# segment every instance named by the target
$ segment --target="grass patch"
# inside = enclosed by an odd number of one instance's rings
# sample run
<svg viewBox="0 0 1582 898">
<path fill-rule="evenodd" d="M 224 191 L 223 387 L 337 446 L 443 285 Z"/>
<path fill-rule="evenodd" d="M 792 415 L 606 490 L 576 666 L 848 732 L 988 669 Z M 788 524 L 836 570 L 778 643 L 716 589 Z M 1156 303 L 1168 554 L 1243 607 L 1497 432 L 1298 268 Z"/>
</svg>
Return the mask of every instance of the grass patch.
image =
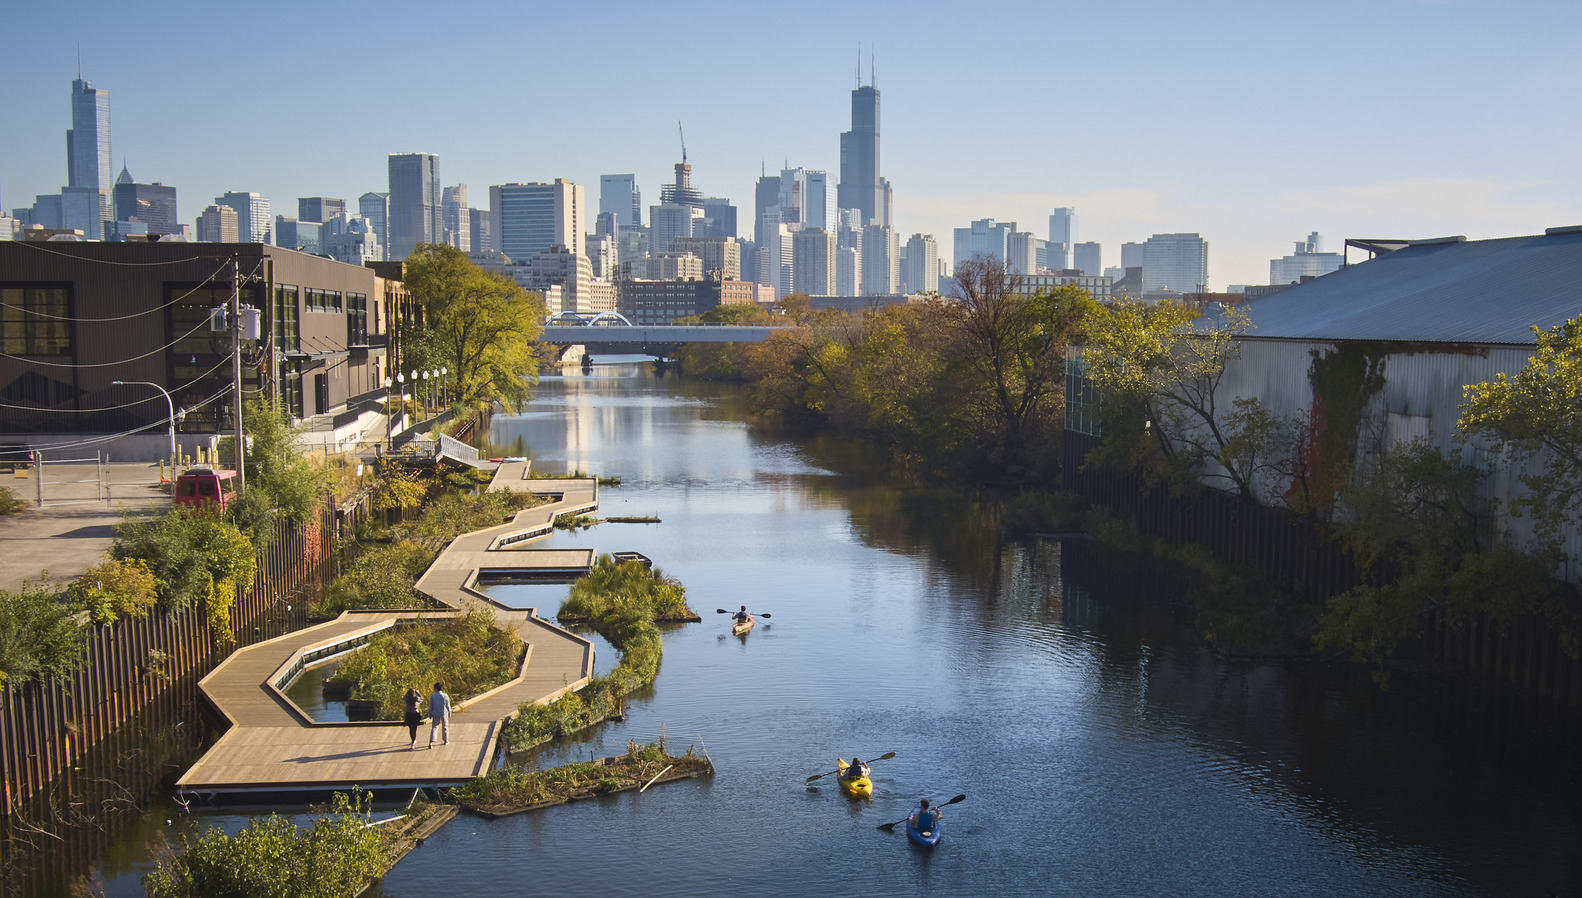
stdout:
<svg viewBox="0 0 1582 898">
<path fill-rule="evenodd" d="M 587 529 L 599 523 L 599 519 L 589 515 L 574 515 L 569 514 L 557 516 L 554 522 L 555 528 L 574 532 L 581 529 Z"/>
<path fill-rule="evenodd" d="M 497 770 L 449 791 L 448 798 L 468 810 L 488 816 L 497 816 L 641 787 L 664 771 L 667 778 L 688 778 L 712 771 L 712 764 L 705 758 L 698 758 L 691 747 L 681 756 L 668 755 L 661 742 L 642 745 L 629 741 L 627 754 L 602 761 L 575 763 L 549 769 L 530 771 L 514 767 Z"/>
<path fill-rule="evenodd" d="M 524 703 L 501 731 L 508 751 L 519 751 L 590 726 L 618 712 L 625 695 L 654 682 L 663 649 L 656 621 L 696 621 L 698 617 L 686 604 L 684 587 L 671 578 L 634 560 L 618 564 L 609 555 L 601 555 L 589 574 L 575 582 L 557 617 L 562 623 L 586 623 L 610 642 L 622 656 L 618 666 L 604 677 L 594 677 L 582 690 L 567 694 L 547 705 Z"/>
<path fill-rule="evenodd" d="M 605 518 L 603 522 L 614 523 L 661 523 L 660 517 L 653 515 L 646 515 L 644 516 L 622 516 Z"/>
<path fill-rule="evenodd" d="M 604 477 L 602 476 L 597 478 L 598 485 L 608 487 L 619 487 L 623 480 L 618 476 L 612 476 Z"/>
<path fill-rule="evenodd" d="M 492 613 L 479 609 L 449 620 L 402 625 L 373 637 L 366 645 L 349 655 L 336 673 L 338 679 L 355 681 L 351 698 L 381 702 L 376 720 L 400 720 L 404 716 L 403 696 L 408 687 L 415 687 L 426 696 L 433 681 L 442 681 L 455 704 L 480 694 L 517 677 L 526 646 L 516 635 L 494 627 Z"/>
</svg>

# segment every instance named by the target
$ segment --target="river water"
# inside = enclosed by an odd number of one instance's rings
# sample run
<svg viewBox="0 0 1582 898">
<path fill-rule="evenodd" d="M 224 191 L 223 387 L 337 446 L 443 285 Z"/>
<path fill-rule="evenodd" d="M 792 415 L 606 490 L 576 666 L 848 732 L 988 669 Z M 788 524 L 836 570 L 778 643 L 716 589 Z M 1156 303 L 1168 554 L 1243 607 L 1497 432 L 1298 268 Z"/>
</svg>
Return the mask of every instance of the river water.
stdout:
<svg viewBox="0 0 1582 898">
<path fill-rule="evenodd" d="M 716 775 L 488 822 L 463 814 L 399 864 L 376 893 L 383 896 L 484 895 L 1047 895 L 1556 895 L 1582 892 L 1582 770 L 1576 714 L 1480 687 L 1401 672 L 1384 693 L 1350 670 L 1275 661 L 1227 662 L 1203 650 L 1168 580 L 1099 564 L 1081 545 L 1001 539 L 991 505 L 942 491 L 897 488 L 851 446 L 767 437 L 746 427 L 735 389 L 653 376 L 637 366 L 599 366 L 591 374 L 544 378 L 528 413 L 493 419 L 494 452 L 531 455 L 537 468 L 621 477 L 621 486 L 602 490 L 600 516 L 658 515 L 661 524 L 603 524 L 536 545 L 640 551 L 684 584 L 704 623 L 667 628 L 658 682 L 630 702 L 628 718 L 539 753 L 540 765 L 623 752 L 629 738 L 708 752 Z M 234 830 L 241 815 L 176 817 L 168 804 L 156 808 L 80 881 L 109 895 L 132 894 L 163 831 L 218 822 Z M 917 799 L 956 796 L 938 849 L 926 854 L 877 826 L 904 818 Z M 835 758 L 897 753 L 874 764 L 875 797 L 850 801 L 826 778 L 807 788 L 806 777 L 834 769 Z M 562 587 L 497 586 L 496 595 L 553 616 Z M 740 639 L 714 609 L 742 606 L 771 615 Z M 600 670 L 616 659 L 598 639 Z"/>
<path fill-rule="evenodd" d="M 765 437 L 745 426 L 734 389 L 650 376 L 633 365 L 543 381 L 527 414 L 495 417 L 490 438 L 501 450 L 531 454 L 537 467 L 621 477 L 621 486 L 602 490 L 600 516 L 657 515 L 662 524 L 604 524 L 540 544 L 640 551 L 683 582 L 704 623 L 669 629 L 657 684 L 631 703 L 628 719 L 545 753 L 540 764 L 621 752 L 630 738 L 705 749 L 718 766 L 715 776 L 489 822 L 463 815 L 402 862 L 383 885 L 383 896 L 424 896 L 447 890 L 478 894 L 724 895 L 1053 894 L 1113 895 L 1562 894 L 1582 888 L 1582 796 L 1572 716 L 1470 688 L 1399 676 L 1386 694 L 1347 672 L 1275 662 L 1226 663 L 1202 649 L 1167 584 L 1103 569 L 1077 547 L 1046 541 L 1002 542 L 990 508 L 947 493 L 896 489 L 851 449 Z M 918 798 L 960 795 L 968 799 L 948 809 L 943 842 L 930 855 L 875 827 L 904 817 Z M 896 758 L 874 763 L 875 798 L 849 801 L 825 778 L 809 791 L 805 777 L 834 769 L 835 757 L 893 752 Z M 738 639 L 715 609 L 743 605 L 772 616 Z M 553 615 L 553 598 L 537 592 L 522 599 Z"/>
</svg>

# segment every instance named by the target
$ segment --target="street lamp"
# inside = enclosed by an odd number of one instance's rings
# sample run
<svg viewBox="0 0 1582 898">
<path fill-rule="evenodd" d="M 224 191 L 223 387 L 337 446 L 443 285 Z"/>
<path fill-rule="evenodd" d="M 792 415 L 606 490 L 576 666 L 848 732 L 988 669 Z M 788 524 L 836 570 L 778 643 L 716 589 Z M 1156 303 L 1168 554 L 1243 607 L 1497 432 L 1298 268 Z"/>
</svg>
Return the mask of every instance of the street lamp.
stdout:
<svg viewBox="0 0 1582 898">
<path fill-rule="evenodd" d="M 386 390 L 387 434 L 387 451 L 393 451 L 393 407 L 391 397 L 391 389 L 394 384 L 393 379 L 387 375 L 384 379 L 384 386 Z"/>
<path fill-rule="evenodd" d="M 167 399 L 170 449 L 170 457 L 173 469 L 177 460 L 175 430 L 176 416 L 171 395 L 168 391 L 158 384 L 151 382 L 130 382 L 115 380 L 111 385 L 145 385 L 154 387 Z"/>
<path fill-rule="evenodd" d="M 441 381 L 440 385 L 441 389 L 442 402 L 446 402 L 446 394 L 444 390 L 443 379 L 447 372 L 447 368 L 443 366 L 439 370 Z"/>
</svg>

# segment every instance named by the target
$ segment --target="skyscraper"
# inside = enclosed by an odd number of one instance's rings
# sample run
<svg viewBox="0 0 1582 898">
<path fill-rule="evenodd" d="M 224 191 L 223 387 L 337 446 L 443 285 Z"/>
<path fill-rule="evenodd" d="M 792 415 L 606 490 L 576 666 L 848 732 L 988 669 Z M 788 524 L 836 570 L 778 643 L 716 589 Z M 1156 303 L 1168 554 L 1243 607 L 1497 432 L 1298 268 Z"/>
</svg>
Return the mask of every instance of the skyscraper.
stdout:
<svg viewBox="0 0 1582 898">
<path fill-rule="evenodd" d="M 1097 242 L 1076 243 L 1073 254 L 1073 268 L 1080 270 L 1085 276 L 1099 276 L 1103 273 L 1101 244 Z"/>
<path fill-rule="evenodd" d="M 471 229 L 471 217 L 469 213 L 467 185 L 461 184 L 442 189 L 443 242 L 464 252 L 472 252 Z"/>
<path fill-rule="evenodd" d="M 901 277 L 901 290 L 910 293 L 937 293 L 939 275 L 938 252 L 937 244 L 933 235 L 913 234 L 906 245 L 905 262 Z"/>
<path fill-rule="evenodd" d="M 231 191 L 215 199 L 216 204 L 230 207 L 237 212 L 239 243 L 272 243 L 272 227 L 271 202 L 256 192 L 245 192 Z"/>
<path fill-rule="evenodd" d="M 535 253 L 547 252 L 551 246 L 562 246 L 570 253 L 579 254 L 583 248 L 585 201 L 583 187 L 564 179 L 557 179 L 552 183 L 538 183 L 497 185 L 490 188 L 491 224 L 496 230 L 494 240 L 499 250 L 516 262 L 526 264 Z"/>
<path fill-rule="evenodd" d="M 852 93 L 852 129 L 840 135 L 840 179 L 838 187 L 838 207 L 859 210 L 861 225 L 885 224 L 886 191 L 880 175 L 880 96 L 875 84 L 863 86 L 859 85 Z"/>
<path fill-rule="evenodd" d="M 137 184 L 124 166 L 113 188 L 114 221 L 119 222 L 137 221 L 146 224 L 150 235 L 179 234 L 182 230 L 177 209 L 176 188 L 158 184 Z"/>
<path fill-rule="evenodd" d="M 634 174 L 610 174 L 600 176 L 600 213 L 613 213 L 622 229 L 641 229 L 641 198 Z"/>
<path fill-rule="evenodd" d="M 1062 207 L 1054 209 L 1049 219 L 1048 256 L 1048 268 L 1058 270 L 1073 268 L 1073 249 L 1078 240 L 1078 220 L 1075 208 Z"/>
<path fill-rule="evenodd" d="M 360 215 L 368 224 L 378 241 L 382 259 L 389 259 L 388 228 L 389 194 L 382 192 L 367 192 L 359 197 L 358 203 Z"/>
<path fill-rule="evenodd" d="M 830 189 L 828 173 L 823 171 L 807 171 L 806 175 L 805 216 L 803 224 L 805 228 L 818 228 L 833 231 L 837 221 L 836 213 L 835 192 Z"/>
<path fill-rule="evenodd" d="M 1143 270 L 1145 290 L 1149 292 L 1166 289 L 1180 293 L 1206 291 L 1208 283 L 1208 244 L 1196 233 L 1153 234 L 1144 244 Z"/>
<path fill-rule="evenodd" d="M 304 222 L 328 223 L 334 220 L 337 215 L 347 215 L 347 202 L 343 199 L 319 196 L 317 197 L 299 197 L 297 220 Z"/>
<path fill-rule="evenodd" d="M 1038 273 L 1035 261 L 1037 238 L 1030 232 L 1021 232 L 1013 231 L 1007 235 L 1006 252 L 1006 264 L 1008 272 L 1025 275 Z"/>
<path fill-rule="evenodd" d="M 996 260 L 1004 260 L 1008 235 L 1017 230 L 1015 222 L 996 222 L 993 218 L 973 221 L 968 228 L 954 228 L 953 253 L 953 268 L 968 260 L 981 256 Z"/>
<path fill-rule="evenodd" d="M 777 176 L 762 175 L 755 186 L 754 229 L 754 241 L 762 247 L 766 238 L 764 227 L 765 213 L 778 209 L 781 179 Z M 777 215 L 776 222 L 780 221 Z"/>
<path fill-rule="evenodd" d="M 836 275 L 836 246 L 834 234 L 821 228 L 804 228 L 793 236 L 793 287 L 795 292 L 810 296 L 822 296 L 835 295 Z"/>
<path fill-rule="evenodd" d="M 1279 285 L 1297 283 L 1304 277 L 1317 277 L 1339 270 L 1343 264 L 1343 254 L 1323 252 L 1320 235 L 1313 231 L 1306 240 L 1296 242 L 1293 254 L 1270 262 L 1270 285 Z"/>
<path fill-rule="evenodd" d="M 863 230 L 861 264 L 861 295 L 890 295 L 897 292 L 899 277 L 899 242 L 897 233 L 891 228 L 881 225 L 869 225 Z"/>
<path fill-rule="evenodd" d="M 389 207 L 387 226 L 389 234 L 388 259 L 397 261 L 405 260 L 419 244 L 439 242 L 443 235 L 442 201 L 438 155 L 423 153 L 390 154 L 388 161 Z"/>
<path fill-rule="evenodd" d="M 64 227 L 82 230 L 86 239 L 97 240 L 103 237 L 103 222 L 111 217 L 112 171 L 108 91 L 97 89 L 80 77 L 72 82 L 71 110 L 73 127 L 67 131 L 68 183 L 62 194 L 62 214 Z"/>
<path fill-rule="evenodd" d="M 239 243 L 238 217 L 235 210 L 229 206 L 216 204 L 206 208 L 197 222 L 197 240 L 201 242 L 224 243 Z"/>
</svg>

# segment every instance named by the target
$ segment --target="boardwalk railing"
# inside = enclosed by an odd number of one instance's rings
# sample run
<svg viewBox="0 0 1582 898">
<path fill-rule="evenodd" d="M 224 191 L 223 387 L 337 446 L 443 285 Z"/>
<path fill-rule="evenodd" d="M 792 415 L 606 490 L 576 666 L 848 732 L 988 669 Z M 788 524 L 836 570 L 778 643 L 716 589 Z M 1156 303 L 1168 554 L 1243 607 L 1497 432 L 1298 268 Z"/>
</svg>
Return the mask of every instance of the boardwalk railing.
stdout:
<svg viewBox="0 0 1582 898">
<path fill-rule="evenodd" d="M 0 690 L 0 815 L 10 815 L 146 706 L 183 695 L 193 698 L 195 683 L 227 654 L 215 650 L 204 609 L 196 605 L 175 613 L 155 613 L 143 618 L 123 618 L 110 625 L 88 629 L 85 668 L 69 678 Z M 342 549 L 371 511 L 370 495 L 365 493 L 341 506 L 321 508 L 317 519 L 304 526 L 282 522 L 270 547 L 260 555 L 253 584 L 232 603 L 231 618 L 238 648 L 306 627 L 308 607 L 339 572 Z"/>
</svg>

